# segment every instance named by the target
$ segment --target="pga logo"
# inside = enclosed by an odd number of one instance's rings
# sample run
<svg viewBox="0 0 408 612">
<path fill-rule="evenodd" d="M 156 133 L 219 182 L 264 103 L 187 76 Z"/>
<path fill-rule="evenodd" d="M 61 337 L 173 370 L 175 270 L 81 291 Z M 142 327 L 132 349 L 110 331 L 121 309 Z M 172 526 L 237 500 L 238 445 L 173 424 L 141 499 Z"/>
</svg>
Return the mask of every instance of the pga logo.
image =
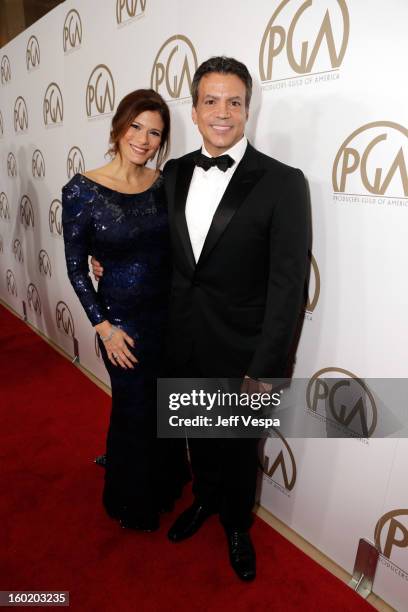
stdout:
<svg viewBox="0 0 408 612">
<path fill-rule="evenodd" d="M 336 70 L 341 66 L 347 49 L 350 27 L 350 20 L 346 0 L 283 0 L 277 7 L 268 23 L 261 42 L 259 57 L 259 70 L 261 81 L 266 82 Z"/>
<path fill-rule="evenodd" d="M 160 48 L 155 58 L 151 74 L 151 87 L 161 95 L 168 101 L 172 101 L 191 97 L 191 88 L 193 76 L 198 66 L 196 51 L 191 41 L 185 35 L 174 35 L 167 40 Z"/>
<path fill-rule="evenodd" d="M 284 488 L 288 491 L 292 491 L 296 483 L 297 475 L 297 468 L 294 454 L 292 449 L 282 434 L 273 428 L 273 435 L 269 436 L 264 442 L 261 455 L 259 458 L 259 466 L 266 478 L 272 481 L 280 487 Z"/>
<path fill-rule="evenodd" d="M 408 198 L 408 172 L 407 168 L 408 152 L 408 130 L 403 126 L 394 122 L 386 121 L 378 121 L 366 124 L 353 131 L 340 146 L 334 161 L 332 173 L 332 182 L 334 193 L 341 193 L 370 194 L 376 196 Z"/>
</svg>

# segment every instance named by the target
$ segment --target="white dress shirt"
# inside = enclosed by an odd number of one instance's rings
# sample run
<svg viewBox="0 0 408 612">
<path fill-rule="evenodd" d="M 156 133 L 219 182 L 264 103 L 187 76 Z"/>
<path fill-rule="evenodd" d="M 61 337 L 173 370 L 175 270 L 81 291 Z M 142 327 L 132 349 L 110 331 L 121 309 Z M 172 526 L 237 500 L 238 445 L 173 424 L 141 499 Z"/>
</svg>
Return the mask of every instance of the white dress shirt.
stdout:
<svg viewBox="0 0 408 612">
<path fill-rule="evenodd" d="M 224 172 L 215 166 L 206 171 L 202 168 L 197 166 L 195 167 L 190 185 L 186 203 L 185 213 L 188 230 L 193 251 L 196 262 L 198 261 L 215 212 L 228 185 L 233 175 L 245 152 L 247 145 L 247 139 L 244 135 L 241 140 L 223 154 L 228 155 L 234 160 L 234 164 Z M 202 149 L 202 153 L 208 157 L 212 157 L 206 150 L 203 144 Z"/>
</svg>

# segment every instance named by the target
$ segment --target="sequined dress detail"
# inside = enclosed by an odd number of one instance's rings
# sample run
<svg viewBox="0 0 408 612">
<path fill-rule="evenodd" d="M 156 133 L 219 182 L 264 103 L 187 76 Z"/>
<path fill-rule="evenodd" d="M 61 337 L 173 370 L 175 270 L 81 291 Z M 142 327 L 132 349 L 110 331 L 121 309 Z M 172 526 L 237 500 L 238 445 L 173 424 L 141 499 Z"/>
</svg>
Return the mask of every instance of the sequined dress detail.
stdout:
<svg viewBox="0 0 408 612">
<path fill-rule="evenodd" d="M 168 458 L 158 451 L 156 436 L 156 379 L 160 371 L 168 309 L 171 263 L 168 223 L 162 174 L 147 191 L 136 194 L 123 194 L 101 185 L 77 173 L 62 190 L 63 222 L 66 260 L 69 279 L 90 321 L 94 325 L 106 320 L 127 332 L 135 341 L 133 352 L 139 361 L 134 370 L 113 366 L 107 357 L 104 345 L 100 342 L 103 359 L 111 379 L 112 393 L 112 410 L 107 441 L 107 463 L 104 499 L 119 506 L 134 507 L 142 516 L 156 511 L 159 504 L 158 491 L 164 489 L 158 482 L 158 476 Z M 96 292 L 89 275 L 88 257 L 92 254 L 103 264 L 104 273 Z"/>
</svg>

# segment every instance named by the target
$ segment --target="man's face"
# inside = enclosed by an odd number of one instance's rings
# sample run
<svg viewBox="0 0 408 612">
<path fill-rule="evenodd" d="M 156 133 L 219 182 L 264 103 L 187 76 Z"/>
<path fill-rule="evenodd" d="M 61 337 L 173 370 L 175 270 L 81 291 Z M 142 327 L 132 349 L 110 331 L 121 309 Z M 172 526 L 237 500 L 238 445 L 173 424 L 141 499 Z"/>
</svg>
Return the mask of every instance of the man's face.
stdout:
<svg viewBox="0 0 408 612">
<path fill-rule="evenodd" d="M 245 98 L 246 90 L 243 81 L 237 76 L 233 74 L 215 73 L 208 73 L 199 81 L 197 106 L 192 108 L 192 117 L 202 136 L 205 148 L 213 156 L 219 156 L 239 141 L 243 136 L 248 114 L 245 104 Z"/>
</svg>

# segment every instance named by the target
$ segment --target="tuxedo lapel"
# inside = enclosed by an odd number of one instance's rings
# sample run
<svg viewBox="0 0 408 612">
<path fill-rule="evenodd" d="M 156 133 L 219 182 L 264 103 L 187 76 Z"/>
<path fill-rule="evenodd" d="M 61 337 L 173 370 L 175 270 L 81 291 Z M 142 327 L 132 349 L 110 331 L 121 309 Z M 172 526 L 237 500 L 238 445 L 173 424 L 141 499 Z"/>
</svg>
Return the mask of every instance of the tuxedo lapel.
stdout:
<svg viewBox="0 0 408 612">
<path fill-rule="evenodd" d="M 189 266 L 194 269 L 196 265 L 188 230 L 186 219 L 185 210 L 189 187 L 195 167 L 194 158 L 195 152 L 180 160 L 177 175 L 175 189 L 175 199 L 174 208 L 175 226 L 180 238 Z"/>
<path fill-rule="evenodd" d="M 197 263 L 198 266 L 206 259 L 217 243 L 236 212 L 247 197 L 255 185 L 263 175 L 265 170 L 257 165 L 257 152 L 249 143 L 248 145 L 245 154 L 233 175 L 215 212 L 210 228 L 206 237 L 200 257 Z M 186 226 L 187 236 L 189 235 Z"/>
</svg>

